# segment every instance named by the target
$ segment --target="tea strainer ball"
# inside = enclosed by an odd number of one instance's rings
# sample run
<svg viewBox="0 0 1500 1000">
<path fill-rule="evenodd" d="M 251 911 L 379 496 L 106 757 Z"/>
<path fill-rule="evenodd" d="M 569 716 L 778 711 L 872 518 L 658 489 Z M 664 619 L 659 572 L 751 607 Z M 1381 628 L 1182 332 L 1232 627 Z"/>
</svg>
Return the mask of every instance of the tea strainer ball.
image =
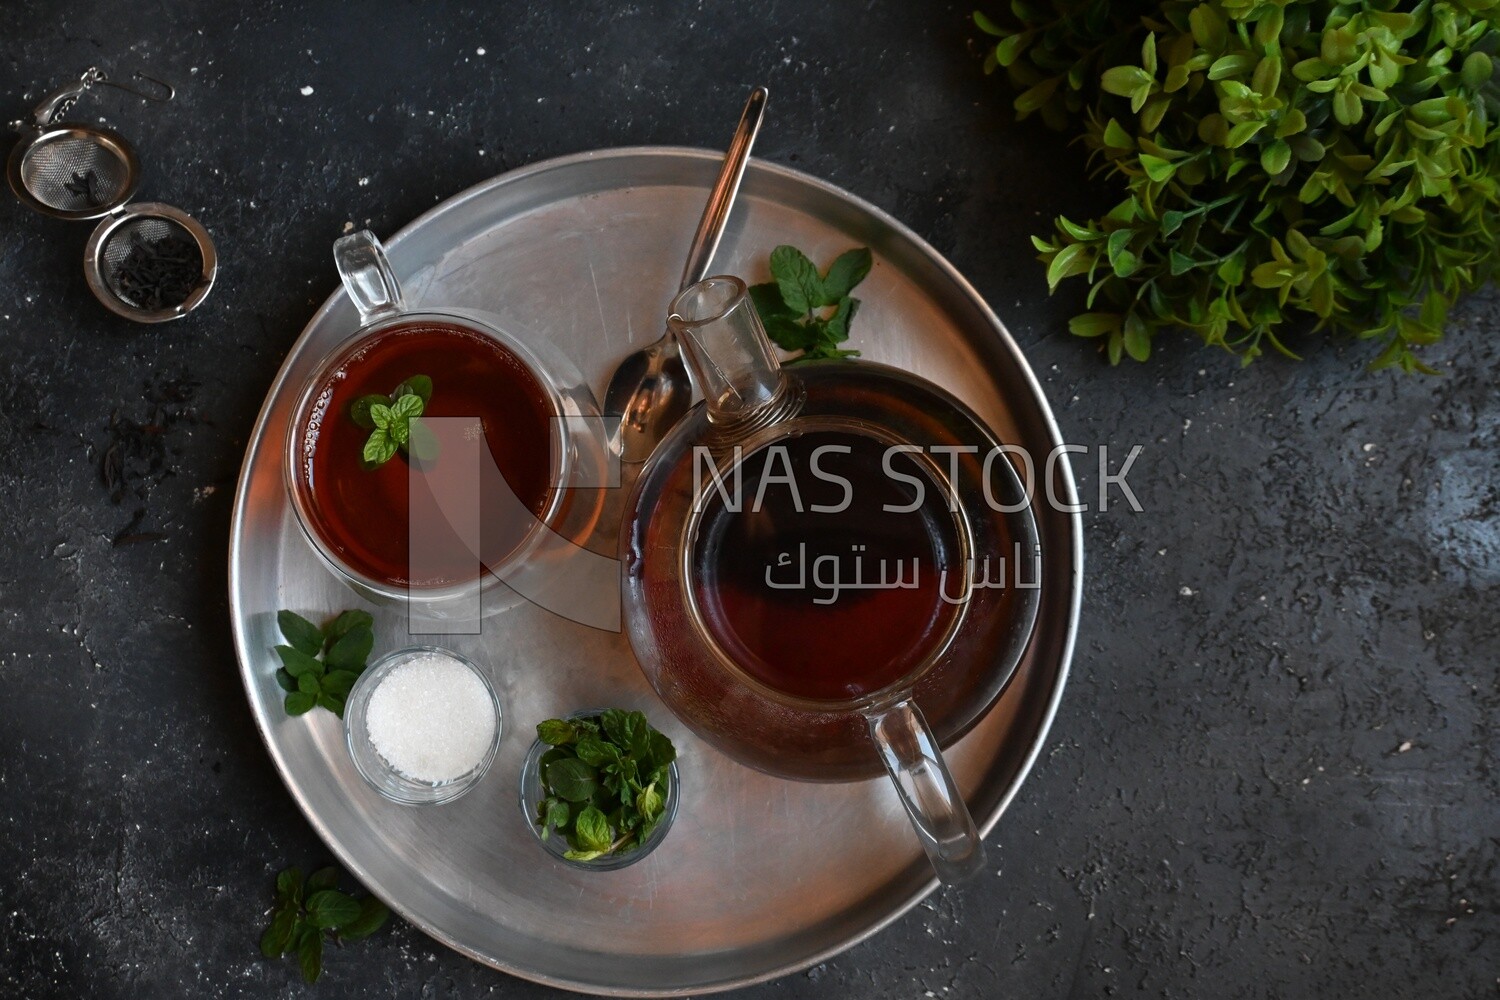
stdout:
<svg viewBox="0 0 1500 1000">
<path fill-rule="evenodd" d="M 160 322 L 186 315 L 208 295 L 217 271 L 216 250 L 207 232 L 196 220 L 172 206 L 159 203 L 142 203 L 107 219 L 92 233 L 85 252 L 85 274 L 90 288 L 106 307 L 125 318 L 143 322 Z"/>
<path fill-rule="evenodd" d="M 25 205 L 44 214 L 72 221 L 99 218 L 128 201 L 139 183 L 140 165 L 132 146 L 115 132 L 93 125 L 69 125 L 42 128 L 17 144 L 10 157 L 8 172 L 11 188 Z"/>
<path fill-rule="evenodd" d="M 212 239 L 202 225 L 176 207 L 160 203 L 127 204 L 137 189 L 142 169 L 133 147 L 118 133 L 96 125 L 58 120 L 95 84 L 111 85 L 152 101 L 171 100 L 172 87 L 138 73 L 135 78 L 157 84 L 164 92 L 154 95 L 112 81 L 92 66 L 79 80 L 48 95 L 33 111 L 32 120 L 13 123 L 23 136 L 10 153 L 7 170 L 9 184 L 20 201 L 38 213 L 69 220 L 103 219 L 88 241 L 84 262 L 86 279 L 93 294 L 113 313 L 137 322 L 156 323 L 183 317 L 206 298 L 217 273 L 217 256 Z"/>
</svg>

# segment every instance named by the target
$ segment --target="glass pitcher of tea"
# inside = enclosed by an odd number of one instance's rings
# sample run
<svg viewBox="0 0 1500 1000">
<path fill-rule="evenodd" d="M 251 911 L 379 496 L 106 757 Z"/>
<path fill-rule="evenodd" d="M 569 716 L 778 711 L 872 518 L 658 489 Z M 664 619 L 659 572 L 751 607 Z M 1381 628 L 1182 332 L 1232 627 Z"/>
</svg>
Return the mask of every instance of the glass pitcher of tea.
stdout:
<svg viewBox="0 0 1500 1000">
<path fill-rule="evenodd" d="M 721 275 L 690 286 L 672 302 L 669 323 L 679 337 L 704 400 L 664 439 L 635 484 L 621 529 L 625 627 L 642 670 L 667 705 L 699 736 L 739 762 L 771 774 L 806 781 L 854 781 L 888 773 L 941 880 L 955 882 L 983 867 L 982 843 L 940 752 L 970 730 L 1001 695 L 1031 635 L 1040 592 L 1040 551 L 1028 496 L 1000 441 L 972 411 L 945 391 L 901 369 L 852 359 L 778 364 L 742 280 Z"/>
</svg>

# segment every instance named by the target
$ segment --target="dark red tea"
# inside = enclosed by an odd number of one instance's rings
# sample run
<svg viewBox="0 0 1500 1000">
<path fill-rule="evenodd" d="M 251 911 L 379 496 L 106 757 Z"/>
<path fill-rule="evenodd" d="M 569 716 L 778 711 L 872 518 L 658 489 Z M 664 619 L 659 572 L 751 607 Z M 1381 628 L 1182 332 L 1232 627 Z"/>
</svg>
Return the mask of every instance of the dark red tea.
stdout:
<svg viewBox="0 0 1500 1000">
<path fill-rule="evenodd" d="M 330 550 L 358 573 L 388 585 L 442 586 L 472 581 L 479 577 L 479 562 L 461 549 L 428 559 L 423 580 L 409 581 L 409 526 L 414 518 L 442 518 L 430 496 L 413 510 L 408 476 L 428 476 L 402 452 L 374 470 L 362 467 L 361 454 L 370 432 L 357 425 L 349 414 L 350 404 L 365 394 L 390 394 L 406 379 L 419 374 L 430 377 L 434 386 L 424 416 L 473 418 L 480 427 L 496 468 L 517 498 L 538 518 L 544 515 L 553 493 L 553 404 L 539 379 L 516 354 L 488 335 L 456 325 L 416 321 L 371 335 L 326 375 L 313 392 L 314 403 L 295 429 L 300 446 L 296 484 L 313 528 Z M 486 484 L 480 479 L 481 555 L 484 566 L 495 567 L 514 551 L 527 532 L 515 519 L 491 514 L 504 509 L 497 483 Z"/>
<path fill-rule="evenodd" d="M 892 454 L 888 472 L 882 461 L 889 445 L 870 437 L 841 431 L 818 431 L 783 440 L 744 458 L 739 510 L 735 512 L 706 473 L 702 474 L 703 516 L 692 549 L 692 593 L 705 622 L 724 652 L 755 680 L 795 698 L 840 702 L 882 690 L 918 670 L 943 641 L 961 608 L 941 598 L 940 580 L 947 570 L 950 594 L 962 592 L 955 575 L 964 572 L 964 557 L 958 526 L 942 487 L 913 455 Z M 908 514 L 885 511 L 883 506 L 908 507 L 916 500 L 917 487 L 902 476 L 922 482 L 922 502 Z M 825 451 L 811 467 L 815 451 L 830 444 L 849 451 Z M 840 505 L 848 497 L 848 507 L 836 513 L 812 509 Z M 721 480 L 733 500 L 733 475 Z M 885 586 L 899 580 L 914 586 Z"/>
</svg>

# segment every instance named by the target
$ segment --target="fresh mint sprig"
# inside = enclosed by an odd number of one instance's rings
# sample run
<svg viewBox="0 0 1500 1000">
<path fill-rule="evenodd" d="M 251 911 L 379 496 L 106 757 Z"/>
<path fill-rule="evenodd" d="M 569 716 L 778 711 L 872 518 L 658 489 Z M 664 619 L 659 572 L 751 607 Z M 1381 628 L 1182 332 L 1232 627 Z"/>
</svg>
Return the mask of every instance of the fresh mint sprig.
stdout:
<svg viewBox="0 0 1500 1000">
<path fill-rule="evenodd" d="M 354 682 L 363 671 L 373 646 L 373 617 L 363 610 L 346 610 L 321 628 L 294 612 L 283 609 L 277 615 L 278 626 L 289 644 L 273 647 L 283 665 L 276 672 L 278 684 L 285 690 L 284 707 L 289 715 L 300 715 L 320 706 L 342 718 L 346 699 Z"/>
<path fill-rule="evenodd" d="M 771 252 L 769 266 L 773 281 L 752 286 L 748 291 L 769 337 L 784 350 L 802 352 L 799 359 L 838 358 L 859 355 L 858 351 L 842 349 L 838 345 L 848 339 L 850 325 L 861 302 L 849 294 L 868 274 L 874 262 L 869 248 L 852 249 L 838 256 L 824 274 L 800 249 L 783 244 Z"/>
<path fill-rule="evenodd" d="M 563 856 L 570 860 L 587 861 L 632 850 L 649 837 L 664 817 L 670 770 L 677 753 L 669 738 L 650 726 L 642 712 L 610 709 L 594 717 L 546 720 L 537 726 L 538 738 L 551 748 L 540 757 L 539 768 L 544 795 L 535 820 L 545 841 L 554 832 L 566 838 L 570 849 Z"/>
<path fill-rule="evenodd" d="M 311 984 L 321 976 L 325 934 L 340 943 L 362 939 L 376 932 L 389 917 L 389 909 L 373 895 L 356 898 L 337 889 L 339 871 L 331 866 L 320 869 L 304 880 L 300 868 L 293 867 L 280 872 L 276 885 L 276 906 L 271 921 L 260 938 L 260 950 L 265 957 L 274 960 L 288 953 L 296 954 L 304 980 Z"/>
<path fill-rule="evenodd" d="M 369 394 L 360 397 L 350 404 L 349 415 L 357 426 L 370 431 L 361 453 L 362 466 L 372 471 L 391 459 L 399 450 L 423 459 L 435 457 L 435 440 L 417 420 L 424 412 L 433 390 L 432 380 L 426 375 L 414 375 L 402 382 L 391 395 Z"/>
</svg>

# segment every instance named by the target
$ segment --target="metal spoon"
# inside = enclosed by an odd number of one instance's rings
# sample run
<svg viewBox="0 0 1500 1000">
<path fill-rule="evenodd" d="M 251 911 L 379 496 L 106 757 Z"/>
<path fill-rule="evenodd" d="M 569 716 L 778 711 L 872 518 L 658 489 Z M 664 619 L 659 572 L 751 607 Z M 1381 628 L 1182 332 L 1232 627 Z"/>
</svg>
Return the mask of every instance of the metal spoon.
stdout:
<svg viewBox="0 0 1500 1000">
<path fill-rule="evenodd" d="M 644 462 L 664 436 L 686 412 L 691 404 L 692 386 L 676 336 L 669 329 L 661 339 L 627 357 L 617 368 L 605 392 L 604 413 L 620 415 L 620 424 L 613 443 L 625 462 Z M 750 151 L 762 121 L 768 90 L 757 86 L 750 95 L 695 234 L 680 284 L 683 289 L 706 277 L 726 224 L 746 167 Z"/>
</svg>

